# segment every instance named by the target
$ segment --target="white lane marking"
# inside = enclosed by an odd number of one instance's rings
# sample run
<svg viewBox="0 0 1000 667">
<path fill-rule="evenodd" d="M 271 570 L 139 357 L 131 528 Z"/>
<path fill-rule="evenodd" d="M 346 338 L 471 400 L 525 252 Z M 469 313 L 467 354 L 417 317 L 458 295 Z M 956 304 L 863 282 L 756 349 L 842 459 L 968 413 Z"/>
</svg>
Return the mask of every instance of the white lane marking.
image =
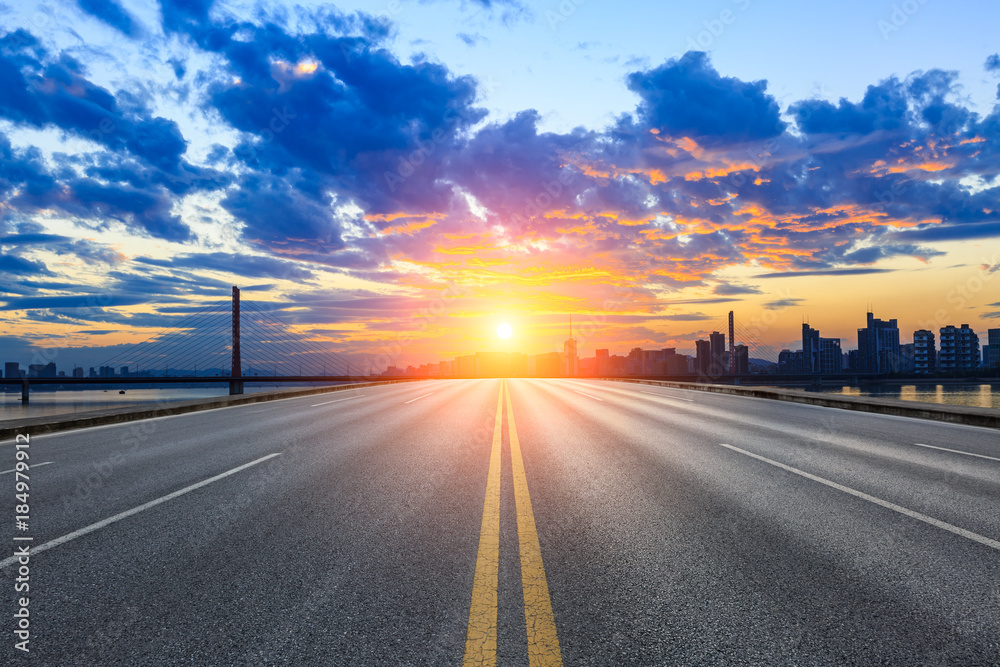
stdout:
<svg viewBox="0 0 1000 667">
<path fill-rule="evenodd" d="M 981 458 L 996 461 L 1000 461 L 1000 458 L 967 452 L 924 444 L 918 443 L 913 443 L 917 446 L 948 452 Z"/>
<path fill-rule="evenodd" d="M 317 404 L 312 405 L 309 407 L 316 407 L 333 403 L 349 400 L 363 396 L 362 394 L 357 395 L 345 398 L 328 401 Z"/>
<path fill-rule="evenodd" d="M 270 454 L 215 476 L 166 495 L 92 524 L 30 549 L 31 555 L 53 548 L 139 513 L 158 505 L 200 488 L 270 459 L 281 455 L 280 452 Z M 17 556 L 12 556 L 0 561 L 0 569 L 19 561 Z"/>
<path fill-rule="evenodd" d="M 696 402 L 692 399 L 678 397 L 671 395 L 667 395 L 655 392 L 649 392 L 640 390 L 639 393 L 647 394 L 666 398 L 685 401 L 690 402 Z"/>
<path fill-rule="evenodd" d="M 431 393 L 426 394 L 410 400 L 409 401 L 405 401 L 404 404 L 408 404 L 416 401 L 428 396 L 432 395 L 434 392 L 429 392 Z"/>
<path fill-rule="evenodd" d="M 49 462 L 44 462 L 36 464 L 30 465 L 28 469 L 31 469 L 50 464 L 55 462 L 47 461 Z M 5 474 L 11 473 L 16 471 L 16 469 L 12 469 L 10 470 L 0 471 L 0 475 Z"/>
<path fill-rule="evenodd" d="M 587 393 L 578 391 L 576 390 L 571 390 L 577 393 L 586 396 L 587 396 L 593 399 L 603 402 L 603 399 L 597 397 Z"/>
<path fill-rule="evenodd" d="M 859 491 L 767 458 L 733 446 L 719 443 L 721 446 L 803 477 L 896 512 L 977 542 L 1000 551 L 1000 542 L 959 527 Z"/>
</svg>

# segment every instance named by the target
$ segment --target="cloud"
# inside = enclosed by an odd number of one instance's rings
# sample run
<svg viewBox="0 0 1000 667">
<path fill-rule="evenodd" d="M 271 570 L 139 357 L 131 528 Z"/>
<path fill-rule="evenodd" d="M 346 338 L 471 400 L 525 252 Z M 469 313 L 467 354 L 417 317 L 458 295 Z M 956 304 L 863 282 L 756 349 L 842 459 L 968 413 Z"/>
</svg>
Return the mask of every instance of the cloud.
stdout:
<svg viewBox="0 0 1000 667">
<path fill-rule="evenodd" d="M 121 295 L 91 295 L 82 294 L 70 296 L 46 296 L 15 298 L 6 298 L 0 309 L 5 311 L 33 309 L 85 309 L 118 307 L 145 304 L 153 301 L 153 296 Z"/>
<path fill-rule="evenodd" d="M 145 257 L 138 257 L 134 261 L 145 264 L 168 269 L 180 268 L 210 270 L 231 273 L 248 278 L 273 278 L 298 282 L 308 282 L 315 278 L 316 274 L 297 263 L 285 261 L 266 256 L 216 252 L 178 255 L 168 259 L 160 259 Z M 240 288 L 244 291 L 254 291 L 254 286 Z"/>
<path fill-rule="evenodd" d="M 76 0 L 82 10 L 115 28 L 124 34 L 133 37 L 138 36 L 141 32 L 139 25 L 135 20 L 123 7 L 113 0 Z"/>
<path fill-rule="evenodd" d="M 993 72 L 1000 72 L 1000 54 L 993 54 L 988 56 L 985 62 L 984 67 L 986 71 Z"/>
<path fill-rule="evenodd" d="M 679 59 L 673 59 L 653 70 L 629 74 L 627 80 L 628 88 L 643 98 L 638 110 L 639 118 L 649 127 L 670 136 L 689 137 L 706 146 L 760 140 L 778 136 L 784 131 L 785 124 L 780 118 L 780 109 L 775 99 L 766 93 L 767 81 L 745 82 L 735 78 L 721 76 L 712 66 L 706 53 L 689 51 Z"/>
<path fill-rule="evenodd" d="M 753 286 L 737 284 L 723 283 L 717 283 L 713 289 L 713 293 L 728 296 L 733 295 L 756 294 L 761 294 L 763 291 Z"/>
<path fill-rule="evenodd" d="M 754 275 L 754 278 L 780 278 L 799 277 L 822 276 L 862 275 L 888 273 L 893 271 L 892 269 L 872 268 L 842 268 L 840 269 L 831 269 L 777 272 Z"/>
<path fill-rule="evenodd" d="M 45 265 L 39 262 L 27 259 L 14 255 L 4 253 L 0 255 L 0 274 L 17 275 L 54 275 Z"/>
</svg>

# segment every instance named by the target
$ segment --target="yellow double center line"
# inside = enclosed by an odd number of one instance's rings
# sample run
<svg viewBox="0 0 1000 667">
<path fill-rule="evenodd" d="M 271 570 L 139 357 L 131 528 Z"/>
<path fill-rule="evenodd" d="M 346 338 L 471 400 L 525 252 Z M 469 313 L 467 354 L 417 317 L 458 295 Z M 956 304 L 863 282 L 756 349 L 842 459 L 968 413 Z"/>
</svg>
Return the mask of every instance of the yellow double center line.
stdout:
<svg viewBox="0 0 1000 667">
<path fill-rule="evenodd" d="M 491 667 L 497 665 L 497 619 L 500 517 L 502 419 L 503 400 L 506 396 L 514 494 L 516 510 L 529 660 L 530 667 L 561 667 L 562 663 L 554 618 L 525 473 L 509 391 L 503 379 L 498 400 L 478 553 L 474 581 L 463 667 Z"/>
</svg>

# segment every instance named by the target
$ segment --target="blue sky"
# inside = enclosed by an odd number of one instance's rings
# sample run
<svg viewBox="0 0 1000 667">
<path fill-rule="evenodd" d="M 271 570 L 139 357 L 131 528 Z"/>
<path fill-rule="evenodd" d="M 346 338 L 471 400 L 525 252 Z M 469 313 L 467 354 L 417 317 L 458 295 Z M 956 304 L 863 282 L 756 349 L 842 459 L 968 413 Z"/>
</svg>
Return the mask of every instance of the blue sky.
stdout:
<svg viewBox="0 0 1000 667">
<path fill-rule="evenodd" d="M 803 318 L 850 345 L 868 302 L 907 330 L 970 322 L 982 332 L 1000 315 L 989 281 L 1000 268 L 1000 201 L 999 6 L 990 2 L 943 3 L 939 1 L 804 3 L 745 0 L 645 3 L 384 0 L 337 4 L 175 0 L 70 0 L 0 6 L 0 301 L 10 350 L 52 345 L 101 351 L 141 340 L 237 283 L 274 305 L 298 330 L 342 352 L 408 363 L 490 348 L 498 319 L 511 320 L 526 352 L 557 346 L 568 314 L 599 319 L 588 346 L 690 348 L 734 308 L 745 322 L 781 312 L 760 338 L 771 347 L 795 346 Z M 445 291 L 449 308 L 429 322 L 415 315 Z"/>
</svg>

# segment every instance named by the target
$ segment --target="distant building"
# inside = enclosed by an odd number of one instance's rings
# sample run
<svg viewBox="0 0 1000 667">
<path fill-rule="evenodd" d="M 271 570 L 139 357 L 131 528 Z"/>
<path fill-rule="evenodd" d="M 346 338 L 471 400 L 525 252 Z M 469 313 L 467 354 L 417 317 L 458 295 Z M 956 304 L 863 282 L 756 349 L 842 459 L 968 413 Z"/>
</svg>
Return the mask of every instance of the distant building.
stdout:
<svg viewBox="0 0 1000 667">
<path fill-rule="evenodd" d="M 84 378 L 84 369 L 81 367 L 74 367 L 71 375 L 75 378 Z"/>
<path fill-rule="evenodd" d="M 712 332 L 709 337 L 711 348 L 710 365 L 708 371 L 708 375 L 714 377 L 725 375 L 728 373 L 727 353 L 725 341 L 725 334 L 718 332 Z"/>
<path fill-rule="evenodd" d="M 30 364 L 28 368 L 28 378 L 54 378 L 58 377 L 57 368 L 54 362 L 50 362 L 47 364 Z"/>
<path fill-rule="evenodd" d="M 734 350 L 735 366 L 736 375 L 750 375 L 749 350 L 748 346 L 741 344 L 735 346 Z"/>
<path fill-rule="evenodd" d="M 98 377 L 97 372 L 94 367 L 90 367 L 89 370 L 89 377 L 92 378 L 96 378 Z"/>
<path fill-rule="evenodd" d="M 989 368 L 996 369 L 1000 368 L 1000 328 L 988 330 L 987 346 L 986 348 L 987 354 L 983 364 Z"/>
<path fill-rule="evenodd" d="M 124 378 L 129 376 L 129 367 L 126 365 L 122 365 L 120 368 L 120 376 Z"/>
<path fill-rule="evenodd" d="M 711 343 L 707 340 L 698 340 L 696 343 L 696 373 L 700 376 L 708 376 L 711 365 Z"/>
<path fill-rule="evenodd" d="M 596 362 L 595 373 L 598 376 L 603 376 L 610 375 L 610 355 L 608 349 L 598 349 L 595 353 Z"/>
<path fill-rule="evenodd" d="M 562 369 L 563 355 L 558 352 L 552 352 L 536 355 L 532 355 L 527 358 L 528 369 L 527 373 L 529 376 L 542 377 L 558 377 L 561 373 Z"/>
<path fill-rule="evenodd" d="M 820 332 L 812 328 L 807 324 L 803 322 L 802 327 L 802 356 L 803 372 L 808 373 L 821 373 L 820 350 Z"/>
<path fill-rule="evenodd" d="M 940 370 L 945 372 L 974 370 L 980 366 L 981 359 L 978 335 L 967 324 L 963 324 L 959 327 L 949 326 L 940 328 L 940 342 L 939 365 Z"/>
<path fill-rule="evenodd" d="M 933 331 L 924 329 L 915 331 L 913 335 L 914 347 L 913 360 L 914 372 L 922 374 L 934 373 L 937 368 L 937 357 L 936 350 L 935 335 Z"/>
<path fill-rule="evenodd" d="M 10 379 L 14 379 L 23 377 L 20 367 L 18 362 L 5 362 L 4 378 Z"/>
<path fill-rule="evenodd" d="M 846 354 L 847 360 L 847 370 L 854 372 L 862 372 L 862 365 L 860 352 L 857 348 L 853 350 L 849 350 Z"/>
<path fill-rule="evenodd" d="M 818 360 L 819 364 L 818 371 L 813 371 L 825 374 L 839 374 L 843 372 L 843 359 L 841 347 L 841 340 L 838 338 L 818 338 Z"/>
<path fill-rule="evenodd" d="M 784 348 L 779 354 L 778 361 L 778 374 L 800 374 L 804 372 L 804 360 L 802 351 L 792 351 Z"/>
<path fill-rule="evenodd" d="M 476 359 L 475 355 L 463 355 L 455 359 L 456 369 L 456 374 L 461 377 L 475 377 L 476 373 Z"/>
<path fill-rule="evenodd" d="M 577 342 L 572 335 L 572 318 L 570 318 L 569 337 L 564 341 L 563 350 L 563 375 L 570 377 L 576 377 L 579 373 L 579 363 L 577 349 Z"/>
<path fill-rule="evenodd" d="M 867 327 L 858 330 L 858 349 L 860 368 L 856 369 L 861 372 L 883 374 L 899 372 L 900 368 L 900 343 L 898 326 L 896 318 L 885 321 L 875 318 L 872 313 L 867 312 Z"/>
<path fill-rule="evenodd" d="M 902 373 L 909 374 L 915 373 L 915 343 L 910 343 L 900 345 L 900 370 Z"/>
</svg>

